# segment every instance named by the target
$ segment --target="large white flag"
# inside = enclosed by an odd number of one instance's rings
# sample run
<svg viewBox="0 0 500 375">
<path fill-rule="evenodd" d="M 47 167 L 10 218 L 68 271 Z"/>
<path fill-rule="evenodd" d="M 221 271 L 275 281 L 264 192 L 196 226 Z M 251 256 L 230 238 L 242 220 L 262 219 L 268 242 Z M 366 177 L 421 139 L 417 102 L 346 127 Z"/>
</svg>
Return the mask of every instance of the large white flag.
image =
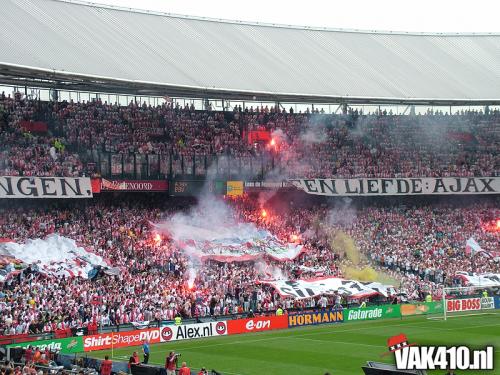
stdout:
<svg viewBox="0 0 500 375">
<path fill-rule="evenodd" d="M 457 276 L 462 279 L 467 286 L 488 287 L 500 287 L 500 274 L 488 273 L 482 274 L 472 273 L 460 271 L 456 273 L 456 277 Z"/>
<path fill-rule="evenodd" d="M 325 294 L 333 294 L 337 292 L 342 296 L 354 298 L 361 298 L 376 295 L 382 295 L 386 297 L 390 294 L 396 293 L 394 287 L 376 282 L 364 282 L 353 280 L 347 280 L 335 277 L 324 277 L 311 280 L 287 280 L 261 281 L 261 283 L 270 285 L 275 288 L 280 295 L 284 297 L 291 297 L 298 299 L 309 298 Z"/>
<path fill-rule="evenodd" d="M 293 260 L 305 250 L 302 244 L 283 241 L 267 230 L 258 228 L 254 223 L 231 223 L 219 226 L 217 222 L 206 225 L 192 225 L 182 222 L 172 221 L 167 223 L 155 225 L 157 230 L 164 233 L 168 233 L 179 247 L 190 255 L 196 256 L 202 259 L 211 259 L 222 262 L 234 262 L 255 260 L 267 256 L 278 261 Z"/>
<path fill-rule="evenodd" d="M 62 276 L 88 278 L 88 273 L 96 266 L 108 267 L 108 263 L 101 257 L 76 244 L 75 240 L 55 234 L 52 234 L 43 239 L 31 239 L 23 243 L 7 242 L 0 244 L 0 256 L 11 257 L 16 259 L 26 265 L 36 265 L 40 272 L 53 275 Z"/>
</svg>

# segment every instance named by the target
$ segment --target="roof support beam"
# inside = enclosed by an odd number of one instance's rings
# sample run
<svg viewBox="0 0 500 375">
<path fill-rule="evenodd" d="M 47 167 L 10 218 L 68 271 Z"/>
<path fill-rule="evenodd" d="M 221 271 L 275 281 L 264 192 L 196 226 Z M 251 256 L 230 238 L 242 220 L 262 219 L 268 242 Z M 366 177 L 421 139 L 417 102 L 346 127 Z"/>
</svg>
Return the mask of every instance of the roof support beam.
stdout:
<svg viewBox="0 0 500 375">
<path fill-rule="evenodd" d="M 189 87 L 147 82 L 132 81 L 105 77 L 99 77 L 73 73 L 49 71 L 44 69 L 27 68 L 0 63 L 0 84 L 73 91 L 86 91 L 96 93 L 103 93 L 124 94 L 132 96 L 159 96 L 182 97 L 186 98 L 249 101 L 255 101 L 254 97 L 258 96 L 258 101 L 266 102 L 332 104 L 340 104 L 340 109 L 343 104 L 352 105 L 359 104 L 384 105 L 428 105 L 443 106 L 472 105 L 477 106 L 500 105 L 500 99 L 474 99 L 399 98 L 349 97 L 314 95 L 291 93 L 273 93 L 211 88 Z"/>
</svg>

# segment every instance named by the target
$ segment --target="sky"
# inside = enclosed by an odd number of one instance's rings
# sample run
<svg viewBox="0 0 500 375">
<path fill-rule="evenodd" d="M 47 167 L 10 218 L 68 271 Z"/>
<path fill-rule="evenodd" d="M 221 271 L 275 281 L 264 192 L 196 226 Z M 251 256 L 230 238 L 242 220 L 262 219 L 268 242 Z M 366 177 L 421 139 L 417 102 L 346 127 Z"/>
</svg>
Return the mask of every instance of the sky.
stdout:
<svg viewBox="0 0 500 375">
<path fill-rule="evenodd" d="M 195 16 L 247 21 L 322 27 L 370 30 L 425 32 L 500 32 L 500 0 L 476 0 L 472 1 L 458 0 L 311 0 L 304 1 L 266 0 L 239 1 L 235 0 L 93 0 L 92 2 L 118 6 Z"/>
</svg>

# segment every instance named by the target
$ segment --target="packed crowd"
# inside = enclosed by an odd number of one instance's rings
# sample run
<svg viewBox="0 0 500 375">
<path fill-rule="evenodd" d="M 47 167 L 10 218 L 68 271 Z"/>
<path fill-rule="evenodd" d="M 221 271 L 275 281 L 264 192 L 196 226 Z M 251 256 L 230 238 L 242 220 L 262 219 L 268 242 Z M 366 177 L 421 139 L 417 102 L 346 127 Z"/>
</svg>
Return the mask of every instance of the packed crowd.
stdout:
<svg viewBox="0 0 500 375">
<path fill-rule="evenodd" d="M 78 154 L 66 151 L 63 144 L 58 137 L 51 133 L 32 134 L 21 126 L 24 121 L 45 120 L 47 115 L 48 104 L 35 101 L 22 101 L 19 96 L 12 98 L 1 95 L 0 100 L 0 141 L 3 145 L 0 154 L 0 171 L 1 175 L 26 176 L 78 176 L 84 174 L 84 166 Z"/>
<path fill-rule="evenodd" d="M 133 103 L 125 107 L 98 101 L 78 103 L 72 102 L 49 103 L 22 99 L 20 94 L 13 98 L 4 94 L 0 98 L 0 139 L 5 146 L 0 157 L 0 172 L 11 175 L 88 175 L 101 172 L 106 174 L 130 172 L 134 162 L 148 155 L 155 170 L 165 175 L 171 172 L 177 174 L 205 173 L 211 157 L 223 155 L 228 156 L 236 171 L 248 174 L 279 171 L 282 176 L 301 177 L 375 177 L 492 176 L 499 173 L 500 159 L 497 151 L 500 140 L 500 111 L 458 113 L 451 115 L 438 112 L 415 116 L 395 115 L 388 113 L 366 114 L 356 111 L 338 115 L 328 115 L 317 112 L 295 113 L 274 107 L 236 109 L 232 112 L 200 111 L 167 103 L 155 107 Z M 44 120 L 48 125 L 48 133 L 29 133 L 21 127 L 21 121 Z M 249 143 L 245 132 L 261 130 L 272 134 L 273 143 Z M 110 153 L 116 156 L 110 159 L 112 167 L 104 171 L 100 162 L 107 161 Z M 247 169 L 251 161 L 260 168 Z"/>
<path fill-rule="evenodd" d="M 252 222 L 271 231 L 283 240 L 289 240 L 292 233 L 305 245 L 306 251 L 293 261 L 281 262 L 264 258 L 258 261 L 227 263 L 213 261 L 195 262 L 167 237 L 158 236 L 152 224 L 190 206 L 191 201 L 163 201 L 159 198 L 139 198 L 135 196 L 117 201 L 103 196 L 87 202 L 46 206 L 28 204 L 7 206 L 2 209 L 0 237 L 19 242 L 56 233 L 71 238 L 107 259 L 120 270 L 119 276 L 103 274 L 93 279 L 66 278 L 41 274 L 28 268 L 5 281 L 0 296 L 0 333 L 15 334 L 81 327 L 93 323 L 105 325 L 157 320 L 169 320 L 180 314 L 185 317 L 271 311 L 282 305 L 285 309 L 312 307 L 324 302 L 318 298 L 295 300 L 281 297 L 272 287 L 256 284 L 257 280 L 278 278 L 305 279 L 321 276 L 343 276 L 343 266 L 371 264 L 379 271 L 387 273 L 399 284 L 398 289 L 414 299 L 422 298 L 424 293 L 438 294 L 443 284 L 454 285 L 455 271 L 500 272 L 500 262 L 482 254 L 472 258 L 464 253 L 466 239 L 473 237 L 486 250 L 496 250 L 499 244 L 499 232 L 489 230 L 483 223 L 500 216 L 495 199 L 462 206 L 443 205 L 410 207 L 379 207 L 313 206 L 293 199 L 280 201 L 276 198 L 267 201 L 252 197 L 226 201 L 237 220 Z M 343 233 L 353 240 L 359 250 L 358 261 L 352 254 L 352 250 L 336 244 L 335 235 Z M 196 271 L 192 286 L 188 280 L 192 269 Z M 327 303 L 333 305 L 335 296 L 328 296 Z M 267 214 L 261 215 L 264 206 Z"/>
<path fill-rule="evenodd" d="M 178 314 L 186 317 L 272 311 L 281 306 L 287 309 L 333 304 L 335 297 L 294 300 L 282 297 L 269 286 L 258 284 L 257 280 L 278 278 L 305 279 L 321 276 L 345 276 L 347 268 L 375 267 L 375 272 L 388 274 L 410 298 L 420 299 L 426 293 L 438 295 L 443 284 L 454 285 L 460 281 L 454 277 L 457 271 L 500 272 L 499 260 L 481 254 L 472 257 L 464 253 L 466 240 L 473 237 L 486 251 L 498 249 L 500 231 L 485 224 L 500 217 L 497 201 L 493 199 L 463 205 L 446 203 L 411 207 L 370 205 L 362 207 L 318 205 L 291 197 L 289 201 L 263 197 L 226 198 L 236 221 L 254 223 L 286 242 L 300 242 L 306 250 L 293 261 L 280 262 L 266 258 L 258 261 L 228 263 L 194 260 L 167 236 L 160 236 L 152 225 L 195 204 L 191 201 L 136 196 L 115 200 L 102 196 L 89 202 L 48 204 L 3 204 L 0 217 L 0 238 L 21 242 L 55 233 L 72 239 L 106 259 L 121 272 L 117 275 L 102 273 L 95 278 L 83 280 L 43 274 L 30 267 L 6 279 L 0 292 L 0 334 L 18 334 L 81 327 L 93 323 L 107 325 L 156 320 L 170 320 Z M 327 115 L 317 112 L 295 113 L 274 107 L 236 109 L 232 112 L 198 111 L 191 107 L 180 108 L 169 103 L 156 107 L 133 103 L 125 107 L 99 102 L 75 103 L 71 102 L 49 103 L 2 95 L 0 99 L 0 174 L 31 176 L 75 176 L 99 173 L 101 154 L 122 155 L 118 163 L 127 167 L 123 158 L 168 155 L 158 159 L 159 170 L 166 174 L 173 163 L 173 173 L 182 173 L 195 159 L 200 161 L 197 171 L 206 172 L 208 156 L 224 155 L 226 161 L 258 159 L 259 171 L 265 169 L 262 160 L 272 160 L 266 172 L 291 177 L 345 177 L 494 176 L 499 172 L 500 112 L 445 114 L 435 113 L 419 116 L 397 116 L 390 113 L 365 114 L 353 111 L 340 115 Z M 273 143 L 249 143 L 244 134 L 250 131 L 262 131 L 271 133 Z M 30 132 L 25 127 L 30 120 L 47 123 L 48 132 Z M 243 162 L 239 167 L 247 176 L 252 162 Z M 338 241 L 339 233 L 349 240 Z"/>
</svg>

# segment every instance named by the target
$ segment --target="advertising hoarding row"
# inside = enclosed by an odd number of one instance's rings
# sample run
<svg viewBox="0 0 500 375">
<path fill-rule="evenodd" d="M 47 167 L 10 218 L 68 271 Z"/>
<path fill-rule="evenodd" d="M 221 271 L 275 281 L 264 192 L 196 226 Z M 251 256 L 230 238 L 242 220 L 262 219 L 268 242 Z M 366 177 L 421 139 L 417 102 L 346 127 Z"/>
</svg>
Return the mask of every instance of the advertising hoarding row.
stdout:
<svg viewBox="0 0 500 375">
<path fill-rule="evenodd" d="M 312 325 L 395 318 L 410 316 L 443 313 L 443 303 L 439 301 L 425 303 L 371 306 L 365 308 L 333 309 L 300 312 L 288 315 L 276 316 L 261 316 L 252 318 L 181 325 L 166 325 L 159 328 L 153 328 L 121 332 L 105 333 L 80 337 L 76 337 L 28 342 L 6 345 L 6 348 L 20 347 L 25 348 L 29 346 L 58 351 L 66 354 L 142 345 L 147 339 L 151 344 L 167 342 L 248 333 L 291 328 Z M 446 301 L 447 312 L 474 311 L 493 309 L 500 309 L 500 297 L 494 297 L 451 299 Z"/>
</svg>

